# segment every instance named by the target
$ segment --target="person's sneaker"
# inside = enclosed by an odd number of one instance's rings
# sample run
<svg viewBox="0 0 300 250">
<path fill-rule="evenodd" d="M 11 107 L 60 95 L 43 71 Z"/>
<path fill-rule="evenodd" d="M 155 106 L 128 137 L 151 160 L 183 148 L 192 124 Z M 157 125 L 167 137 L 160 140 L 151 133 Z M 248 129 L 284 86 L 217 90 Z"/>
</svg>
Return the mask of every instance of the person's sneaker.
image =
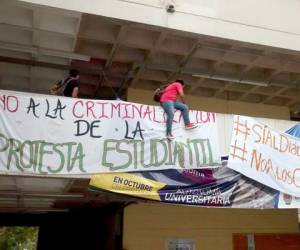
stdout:
<svg viewBox="0 0 300 250">
<path fill-rule="evenodd" d="M 176 138 L 171 134 L 167 134 L 167 136 L 166 136 L 168 140 L 174 140 Z"/>
<path fill-rule="evenodd" d="M 185 129 L 189 130 L 190 129 L 196 128 L 198 125 L 196 124 L 190 123 L 186 125 L 185 124 Z"/>
</svg>

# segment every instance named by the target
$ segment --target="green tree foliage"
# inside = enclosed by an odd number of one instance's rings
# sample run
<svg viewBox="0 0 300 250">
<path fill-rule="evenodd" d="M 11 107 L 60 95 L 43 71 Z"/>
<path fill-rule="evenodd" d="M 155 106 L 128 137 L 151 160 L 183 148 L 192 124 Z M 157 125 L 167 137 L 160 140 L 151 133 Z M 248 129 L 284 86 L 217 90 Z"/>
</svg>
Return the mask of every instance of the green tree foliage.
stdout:
<svg viewBox="0 0 300 250">
<path fill-rule="evenodd" d="M 1 227 L 0 230 L 0 250 L 35 250 L 37 241 L 38 228 L 34 227 Z"/>
</svg>

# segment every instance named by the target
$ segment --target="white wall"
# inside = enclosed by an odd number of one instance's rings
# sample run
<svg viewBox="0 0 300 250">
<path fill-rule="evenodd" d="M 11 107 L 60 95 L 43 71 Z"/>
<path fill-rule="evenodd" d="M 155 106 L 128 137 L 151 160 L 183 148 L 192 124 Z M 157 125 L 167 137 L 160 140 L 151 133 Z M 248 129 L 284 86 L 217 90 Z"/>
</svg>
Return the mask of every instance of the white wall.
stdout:
<svg viewBox="0 0 300 250">
<path fill-rule="evenodd" d="M 300 8 L 300 0 L 294 0 L 285 1 L 279 0 L 178 0 L 100 0 L 74 0 L 70 1 L 54 0 L 21 0 L 24 2 L 46 5 L 54 7 L 110 17 L 154 25 L 201 34 L 259 44 L 295 50 L 300 50 L 300 27 L 298 24 L 298 12 Z M 166 12 L 165 7 L 169 2 L 175 5 L 176 12 L 172 14 Z"/>
</svg>

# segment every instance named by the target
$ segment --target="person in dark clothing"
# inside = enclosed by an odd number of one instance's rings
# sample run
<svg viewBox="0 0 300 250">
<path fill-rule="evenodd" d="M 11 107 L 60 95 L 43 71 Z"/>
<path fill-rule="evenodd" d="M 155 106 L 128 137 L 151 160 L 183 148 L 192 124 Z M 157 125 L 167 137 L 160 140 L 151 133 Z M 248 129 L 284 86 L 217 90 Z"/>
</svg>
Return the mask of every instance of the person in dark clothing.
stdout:
<svg viewBox="0 0 300 250">
<path fill-rule="evenodd" d="M 63 95 L 67 97 L 72 97 L 77 98 L 79 93 L 79 83 L 78 85 L 79 74 L 78 70 L 74 69 L 71 69 L 69 72 L 69 77 L 64 81 L 67 83 L 63 92 Z"/>
</svg>

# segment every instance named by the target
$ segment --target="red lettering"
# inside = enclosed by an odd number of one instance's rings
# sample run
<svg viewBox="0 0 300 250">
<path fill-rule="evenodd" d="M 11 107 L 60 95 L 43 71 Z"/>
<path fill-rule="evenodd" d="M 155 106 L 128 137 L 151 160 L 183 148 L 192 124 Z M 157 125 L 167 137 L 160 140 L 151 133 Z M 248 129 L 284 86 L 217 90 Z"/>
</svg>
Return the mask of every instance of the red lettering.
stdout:
<svg viewBox="0 0 300 250">
<path fill-rule="evenodd" d="M 258 143 L 261 141 L 261 137 L 260 132 L 262 131 L 258 131 L 255 129 L 259 128 L 257 129 L 262 129 L 262 128 L 259 124 L 255 124 L 252 126 L 252 130 L 256 135 L 259 139 L 257 139 L 253 142 Z"/>
<path fill-rule="evenodd" d="M 280 135 L 280 149 L 279 147 L 280 152 L 286 152 L 288 148 L 288 138 L 285 136 L 281 134 Z M 283 140 L 284 138 L 285 142 L 283 142 Z M 285 148 L 282 147 L 285 146 Z"/>
<path fill-rule="evenodd" d="M 299 186 L 296 182 L 296 180 L 300 179 L 299 176 L 297 178 L 296 173 L 298 171 L 300 171 L 300 168 L 296 168 L 295 170 L 294 168 L 293 175 L 293 182 L 296 187 L 300 188 L 300 183 Z"/>
<path fill-rule="evenodd" d="M 294 155 L 298 154 L 297 153 L 297 148 L 296 144 L 292 143 L 290 143 L 289 152 L 290 153 Z"/>
<path fill-rule="evenodd" d="M 260 152 L 258 157 L 257 155 L 257 151 L 255 150 L 253 150 L 252 155 L 251 163 L 251 167 L 253 167 L 253 162 L 255 159 L 255 166 L 257 171 L 261 170 L 260 169 L 262 155 Z"/>
<path fill-rule="evenodd" d="M 96 120 L 96 117 L 93 111 L 93 109 L 94 105 L 95 105 L 93 101 L 87 101 L 86 103 L 86 107 L 87 117 L 89 117 L 89 113 L 91 113 L 94 119 L 95 118 Z"/>
<path fill-rule="evenodd" d="M 133 104 L 132 106 L 133 110 L 133 118 L 136 118 L 135 112 L 136 110 L 138 114 L 138 118 L 141 118 L 142 116 L 142 109 L 144 105 L 139 105 L 139 107 Z"/>
<path fill-rule="evenodd" d="M 212 117 L 210 121 L 212 121 L 214 124 L 216 120 L 216 113 L 213 113 L 209 112 L 209 116 Z"/>
<path fill-rule="evenodd" d="M 273 146 L 274 150 L 279 151 L 277 150 L 280 148 L 276 147 L 276 141 L 277 141 L 275 136 L 273 136 Z"/>
<path fill-rule="evenodd" d="M 106 103 L 98 102 L 97 102 L 97 105 L 98 103 L 101 107 L 101 113 L 99 117 L 98 118 L 98 119 L 105 118 L 109 118 L 109 117 L 105 115 L 105 107 L 104 106 L 109 103 L 105 102 Z"/>
<path fill-rule="evenodd" d="M 13 113 L 17 111 L 18 110 L 19 102 L 17 97 L 15 96 L 7 96 L 3 95 L 0 99 L 3 105 L 3 110 L 6 110 Z"/>
<path fill-rule="evenodd" d="M 267 162 L 266 166 L 267 164 L 267 173 L 269 173 L 270 169 L 273 173 L 274 175 L 275 173 L 273 168 L 273 164 L 270 158 L 269 160 L 268 158 Z"/>
<path fill-rule="evenodd" d="M 265 135 L 267 127 L 265 124 L 264 126 L 262 139 L 262 143 L 265 144 Z"/>
<path fill-rule="evenodd" d="M 120 105 L 124 106 L 125 114 L 122 118 L 122 119 L 129 118 L 133 118 L 128 115 L 128 108 L 127 110 L 128 106 L 131 106 L 131 104 L 122 104 Z"/>
<path fill-rule="evenodd" d="M 0 101 L 2 102 L 3 110 L 5 110 L 6 104 L 5 106 L 6 101 L 6 97 L 7 96 L 3 95 L 1 96 L 0 97 Z"/>
<path fill-rule="evenodd" d="M 78 118 L 82 118 L 84 116 L 83 112 L 81 115 L 76 114 L 75 111 L 77 104 L 81 104 L 82 108 L 83 106 L 83 101 L 79 100 L 80 101 L 76 101 L 73 106 L 73 111 L 72 112 L 74 117 Z"/>
<path fill-rule="evenodd" d="M 160 123 L 162 122 L 158 120 L 156 120 L 156 113 L 157 115 L 156 111 L 157 111 L 156 107 L 154 107 L 153 112 L 154 112 L 153 117 L 153 122 Z M 141 117 L 141 112 L 140 115 Z"/>
<path fill-rule="evenodd" d="M 116 106 L 114 103 L 111 103 L 111 117 L 110 117 L 111 119 L 114 115 L 114 110 L 117 110 L 118 112 L 118 117 L 120 117 L 120 104 L 119 102 Z"/>
<path fill-rule="evenodd" d="M 216 114 L 211 112 L 196 111 L 196 123 L 215 123 L 216 117 L 215 118 Z M 204 116 L 205 114 L 205 118 L 204 120 Z"/>
<path fill-rule="evenodd" d="M 266 137 L 264 142 L 263 143 L 270 146 L 271 148 L 272 144 L 272 135 L 270 131 L 268 129 L 267 136 L 268 137 Z"/>
<path fill-rule="evenodd" d="M 18 103 L 18 98 L 15 96 L 8 96 L 7 99 L 7 110 L 11 112 L 16 112 L 18 109 L 19 101 Z M 11 106 L 12 102 L 10 101 L 11 99 L 15 100 L 15 105 L 14 109 L 11 109 Z"/>
<path fill-rule="evenodd" d="M 291 185 L 292 183 L 293 185 L 294 180 L 293 182 L 293 177 L 291 171 L 287 171 L 287 180 L 288 178 L 287 183 Z"/>
<path fill-rule="evenodd" d="M 298 144 L 297 147 L 297 152 L 296 154 L 299 158 L 300 154 L 300 148 Z"/>
<path fill-rule="evenodd" d="M 204 112 L 200 111 L 200 117 L 201 123 L 209 123 L 210 121 L 210 117 L 208 112 Z M 205 118 L 204 120 L 204 116 L 205 114 Z"/>
<path fill-rule="evenodd" d="M 143 118 L 144 120 L 147 115 L 148 117 L 148 118 L 151 122 L 151 115 L 150 117 L 151 112 L 150 108 L 148 105 L 143 115 Z"/>
</svg>

